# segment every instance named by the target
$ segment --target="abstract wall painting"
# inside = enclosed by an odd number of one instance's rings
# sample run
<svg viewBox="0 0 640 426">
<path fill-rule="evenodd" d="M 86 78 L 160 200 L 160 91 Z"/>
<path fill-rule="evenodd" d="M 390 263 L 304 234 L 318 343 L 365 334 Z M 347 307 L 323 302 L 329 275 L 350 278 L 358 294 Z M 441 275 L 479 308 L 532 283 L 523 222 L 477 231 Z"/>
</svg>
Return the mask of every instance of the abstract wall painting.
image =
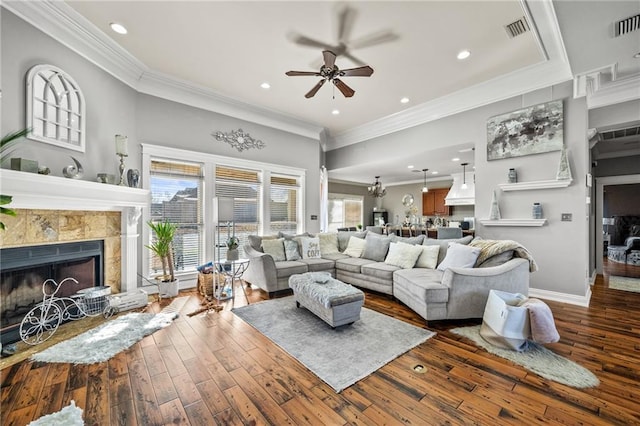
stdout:
<svg viewBox="0 0 640 426">
<path fill-rule="evenodd" d="M 490 118 L 487 123 L 487 160 L 495 160 L 561 150 L 563 146 L 563 100 L 557 100 L 529 107 Z"/>
</svg>

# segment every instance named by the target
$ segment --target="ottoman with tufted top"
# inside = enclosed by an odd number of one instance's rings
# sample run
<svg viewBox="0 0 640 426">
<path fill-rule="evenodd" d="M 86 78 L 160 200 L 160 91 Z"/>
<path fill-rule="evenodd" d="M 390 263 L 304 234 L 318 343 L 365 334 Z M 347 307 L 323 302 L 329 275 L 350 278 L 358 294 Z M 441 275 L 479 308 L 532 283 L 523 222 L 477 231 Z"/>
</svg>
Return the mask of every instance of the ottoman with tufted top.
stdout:
<svg viewBox="0 0 640 426">
<path fill-rule="evenodd" d="M 334 278 L 328 272 L 310 272 L 301 274 L 295 274 L 289 277 L 289 287 L 293 289 L 295 301 L 298 307 L 303 306 L 323 320 L 333 328 L 352 323 L 360 319 L 360 312 L 364 302 L 364 294 L 361 290 Z"/>
</svg>

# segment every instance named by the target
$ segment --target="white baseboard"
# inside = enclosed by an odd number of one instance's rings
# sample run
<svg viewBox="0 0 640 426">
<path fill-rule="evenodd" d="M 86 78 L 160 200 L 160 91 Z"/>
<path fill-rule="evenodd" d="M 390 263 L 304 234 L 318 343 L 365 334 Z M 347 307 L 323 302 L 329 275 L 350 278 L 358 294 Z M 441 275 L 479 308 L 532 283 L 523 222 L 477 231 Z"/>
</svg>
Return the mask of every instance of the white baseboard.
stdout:
<svg viewBox="0 0 640 426">
<path fill-rule="evenodd" d="M 558 302 L 571 304 L 586 307 L 588 307 L 591 295 L 591 285 L 587 289 L 587 294 L 583 296 L 576 295 L 557 292 L 546 290 L 531 288 L 529 290 L 529 297 L 533 297 L 543 299 L 550 300 Z"/>
</svg>

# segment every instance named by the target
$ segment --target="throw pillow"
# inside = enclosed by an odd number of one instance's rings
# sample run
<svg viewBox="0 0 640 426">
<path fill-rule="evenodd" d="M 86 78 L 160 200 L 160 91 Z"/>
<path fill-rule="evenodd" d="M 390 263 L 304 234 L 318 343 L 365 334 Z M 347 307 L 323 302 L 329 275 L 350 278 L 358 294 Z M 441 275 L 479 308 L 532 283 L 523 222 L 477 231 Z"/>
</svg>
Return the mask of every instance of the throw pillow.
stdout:
<svg viewBox="0 0 640 426">
<path fill-rule="evenodd" d="M 349 242 L 346 248 L 343 253 L 351 257 L 359 258 L 362 254 L 366 245 L 366 241 L 362 238 L 357 237 L 353 236 L 349 238 Z"/>
<path fill-rule="evenodd" d="M 320 233 L 315 236 L 319 238 L 321 255 L 323 255 L 339 253 L 338 238 L 337 233 Z"/>
<path fill-rule="evenodd" d="M 397 266 L 404 269 L 409 269 L 413 268 L 418 258 L 422 254 L 422 249 L 418 246 L 400 242 L 396 243 L 390 243 L 389 251 L 384 262 L 386 264 Z"/>
<path fill-rule="evenodd" d="M 422 234 L 414 237 L 402 237 L 395 234 L 391 234 L 390 237 L 392 242 L 401 242 L 414 245 L 419 244 L 423 244 L 426 235 Z"/>
<path fill-rule="evenodd" d="M 269 236 L 249 235 L 248 238 L 249 243 L 251 247 L 258 251 L 262 251 L 262 241 L 268 239 L 274 239 L 278 238 L 275 235 Z"/>
<path fill-rule="evenodd" d="M 447 253 L 443 261 L 438 265 L 437 269 L 443 271 L 448 268 L 454 267 L 471 268 L 474 266 L 477 259 L 480 254 L 481 249 L 453 242 L 450 242 Z"/>
<path fill-rule="evenodd" d="M 298 242 L 294 240 L 290 239 L 284 239 L 284 245 L 286 260 L 291 261 L 300 260 L 301 256 L 299 250 Z"/>
<path fill-rule="evenodd" d="M 421 248 L 422 252 L 418 258 L 416 262 L 415 267 L 420 268 L 424 268 L 435 269 L 437 265 L 438 255 L 440 247 L 439 245 L 426 246 L 422 245 L 420 246 L 416 246 Z"/>
<path fill-rule="evenodd" d="M 300 240 L 302 248 L 302 259 L 320 258 L 321 256 L 320 246 L 320 242 L 318 237 L 300 237 Z"/>
<path fill-rule="evenodd" d="M 284 246 L 284 239 L 281 238 L 277 239 L 263 239 L 262 243 L 262 248 L 263 252 L 272 256 L 274 261 L 285 261 L 286 259 L 285 251 Z"/>
<path fill-rule="evenodd" d="M 361 256 L 362 258 L 371 260 L 379 262 L 383 262 L 387 255 L 389 248 L 390 241 L 391 241 L 389 237 L 383 236 L 371 232 L 366 234 L 365 241 L 365 248 Z"/>
<path fill-rule="evenodd" d="M 350 238 L 354 236 L 361 239 L 365 238 L 367 231 L 360 232 L 352 231 L 340 231 L 337 233 L 339 244 L 339 248 L 340 252 L 344 252 L 348 246 Z"/>
<path fill-rule="evenodd" d="M 473 238 L 471 235 L 458 239 L 438 239 L 426 238 L 423 243 L 423 245 L 439 245 L 440 247 L 438 257 L 438 264 L 442 262 L 446 255 L 448 248 L 450 242 L 454 242 L 466 245 L 470 243 Z"/>
</svg>

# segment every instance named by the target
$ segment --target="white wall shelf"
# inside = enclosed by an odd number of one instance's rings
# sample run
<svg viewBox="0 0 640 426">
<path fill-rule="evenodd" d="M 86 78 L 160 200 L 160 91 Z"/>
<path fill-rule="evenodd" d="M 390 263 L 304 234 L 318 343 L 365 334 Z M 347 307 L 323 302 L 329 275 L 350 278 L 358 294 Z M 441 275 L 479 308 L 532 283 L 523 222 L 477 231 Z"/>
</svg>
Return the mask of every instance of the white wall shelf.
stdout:
<svg viewBox="0 0 640 426">
<path fill-rule="evenodd" d="M 540 189 L 563 188 L 568 187 L 571 183 L 573 179 L 567 179 L 565 180 L 553 180 L 537 181 L 525 182 L 511 183 L 499 184 L 500 189 L 505 192 L 510 191 L 531 190 Z"/>
<path fill-rule="evenodd" d="M 483 226 L 524 227 L 539 227 L 545 225 L 548 219 L 501 219 L 497 220 L 483 219 L 478 220 Z"/>
</svg>

